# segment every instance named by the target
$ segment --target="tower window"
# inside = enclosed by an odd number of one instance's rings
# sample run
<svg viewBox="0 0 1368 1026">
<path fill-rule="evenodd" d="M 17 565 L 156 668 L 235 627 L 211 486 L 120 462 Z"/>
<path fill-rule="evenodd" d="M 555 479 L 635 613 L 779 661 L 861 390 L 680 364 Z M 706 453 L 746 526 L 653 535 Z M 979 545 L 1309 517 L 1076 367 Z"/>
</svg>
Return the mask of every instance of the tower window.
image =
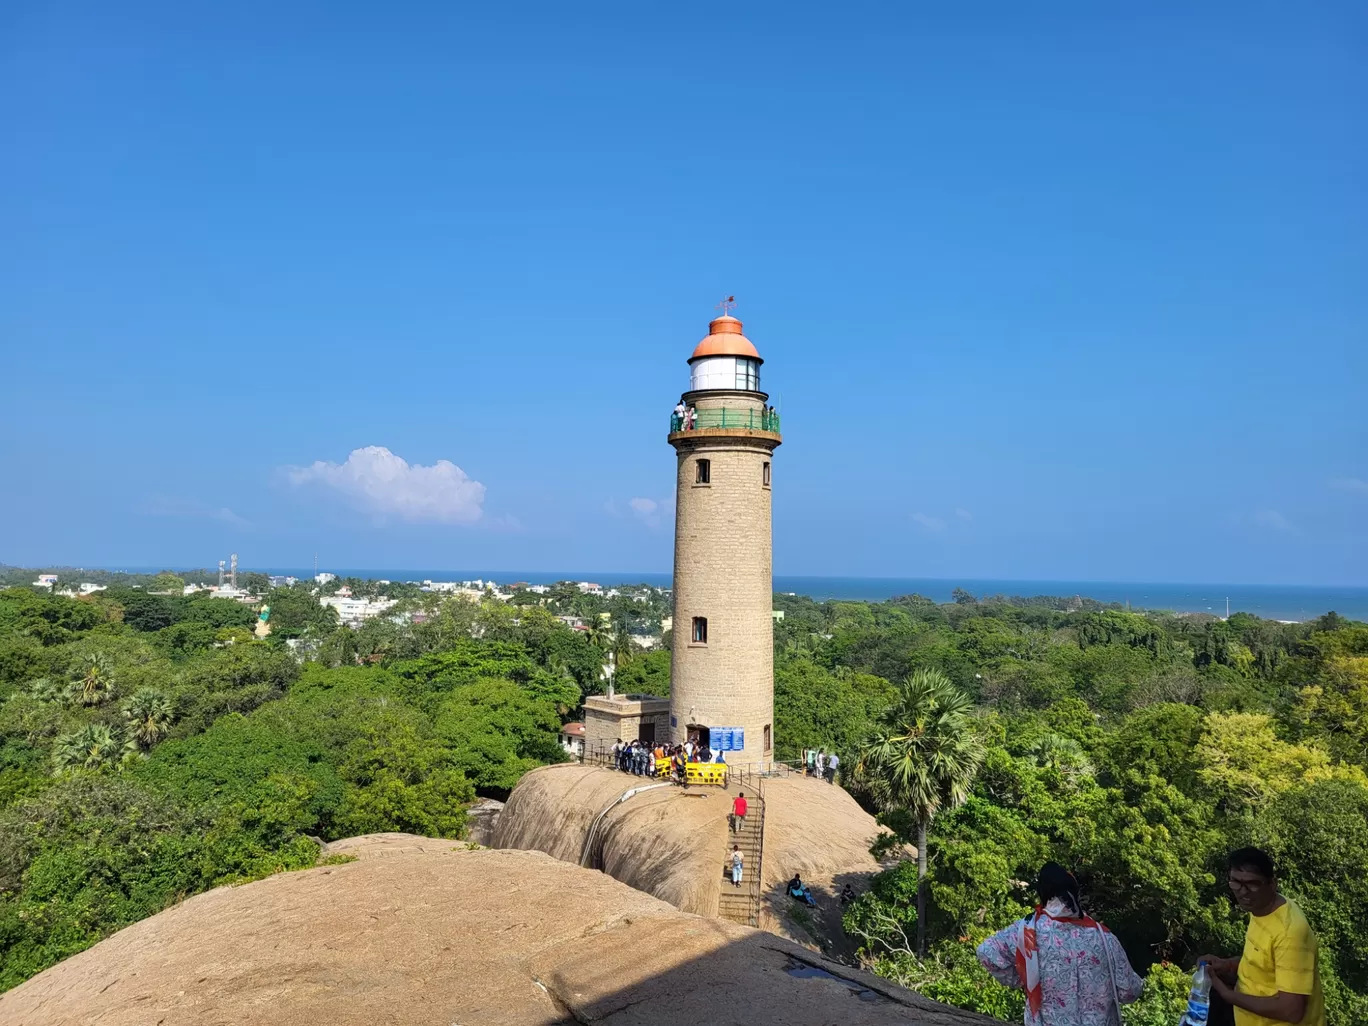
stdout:
<svg viewBox="0 0 1368 1026">
<path fill-rule="evenodd" d="M 694 617 L 692 620 L 692 642 L 696 644 L 707 644 L 708 638 L 708 622 L 706 617 Z"/>
<path fill-rule="evenodd" d="M 710 484 L 710 460 L 706 459 L 698 459 L 696 462 L 696 472 L 695 483 L 703 485 Z"/>
<path fill-rule="evenodd" d="M 771 483 L 771 465 L 770 461 L 764 461 L 762 469 L 762 483 L 764 487 L 770 487 Z"/>
<path fill-rule="evenodd" d="M 741 358 L 736 361 L 736 371 L 735 386 L 738 390 L 759 391 L 759 361 L 747 358 Z"/>
<path fill-rule="evenodd" d="M 763 731 L 763 751 L 768 752 L 772 750 L 772 728 L 770 724 L 765 724 Z"/>
</svg>

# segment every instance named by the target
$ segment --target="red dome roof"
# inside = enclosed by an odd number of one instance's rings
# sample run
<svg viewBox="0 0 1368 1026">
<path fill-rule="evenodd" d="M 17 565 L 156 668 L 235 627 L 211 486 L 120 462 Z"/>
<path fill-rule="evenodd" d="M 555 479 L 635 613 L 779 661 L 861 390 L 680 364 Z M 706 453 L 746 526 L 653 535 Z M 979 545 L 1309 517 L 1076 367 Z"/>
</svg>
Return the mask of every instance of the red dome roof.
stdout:
<svg viewBox="0 0 1368 1026">
<path fill-rule="evenodd" d="M 751 358 L 763 363 L 756 348 L 742 333 L 742 321 L 727 315 L 711 320 L 709 327 L 709 335 L 698 344 L 688 362 L 711 356 L 737 356 Z"/>
</svg>

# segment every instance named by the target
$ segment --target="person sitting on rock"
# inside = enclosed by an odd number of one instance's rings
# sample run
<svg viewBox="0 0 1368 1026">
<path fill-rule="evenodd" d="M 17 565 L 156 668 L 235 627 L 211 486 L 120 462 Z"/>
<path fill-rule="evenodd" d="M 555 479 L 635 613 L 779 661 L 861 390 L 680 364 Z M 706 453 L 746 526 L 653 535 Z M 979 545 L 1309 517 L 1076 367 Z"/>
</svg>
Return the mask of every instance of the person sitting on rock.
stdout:
<svg viewBox="0 0 1368 1026">
<path fill-rule="evenodd" d="M 817 904 L 814 897 L 801 881 L 800 874 L 796 872 L 794 876 L 787 886 L 787 894 L 794 899 L 802 901 L 809 907 L 815 908 Z"/>
</svg>

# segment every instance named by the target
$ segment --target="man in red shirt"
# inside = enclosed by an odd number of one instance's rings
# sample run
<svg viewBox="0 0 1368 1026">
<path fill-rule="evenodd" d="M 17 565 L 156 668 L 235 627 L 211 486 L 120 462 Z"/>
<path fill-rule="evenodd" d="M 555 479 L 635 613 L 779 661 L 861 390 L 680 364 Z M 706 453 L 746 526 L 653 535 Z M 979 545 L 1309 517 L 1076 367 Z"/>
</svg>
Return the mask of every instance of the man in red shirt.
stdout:
<svg viewBox="0 0 1368 1026">
<path fill-rule="evenodd" d="M 743 791 L 734 799 L 731 817 L 731 828 L 733 833 L 739 833 L 744 824 L 744 820 L 747 814 L 748 806 Z"/>
</svg>

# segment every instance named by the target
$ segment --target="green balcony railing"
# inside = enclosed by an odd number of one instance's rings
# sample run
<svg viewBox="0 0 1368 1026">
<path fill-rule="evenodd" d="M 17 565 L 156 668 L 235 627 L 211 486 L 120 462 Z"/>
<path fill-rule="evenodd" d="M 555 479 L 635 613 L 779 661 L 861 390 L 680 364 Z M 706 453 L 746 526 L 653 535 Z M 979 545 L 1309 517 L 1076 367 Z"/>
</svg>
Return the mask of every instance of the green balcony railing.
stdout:
<svg viewBox="0 0 1368 1026">
<path fill-rule="evenodd" d="M 670 415 L 670 433 L 706 428 L 730 428 L 757 430 L 780 433 L 780 418 L 778 414 L 767 410 L 714 408 L 693 410 L 683 415 L 676 412 Z"/>
</svg>

